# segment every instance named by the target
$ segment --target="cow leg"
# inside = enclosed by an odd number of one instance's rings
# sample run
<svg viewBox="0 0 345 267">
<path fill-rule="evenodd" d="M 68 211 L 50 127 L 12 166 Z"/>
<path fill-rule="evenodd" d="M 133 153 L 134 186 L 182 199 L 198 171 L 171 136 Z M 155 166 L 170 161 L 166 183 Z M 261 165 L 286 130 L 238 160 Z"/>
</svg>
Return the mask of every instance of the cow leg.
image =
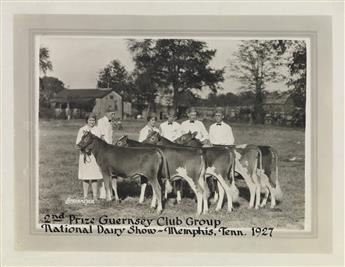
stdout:
<svg viewBox="0 0 345 267">
<path fill-rule="evenodd" d="M 220 184 L 223 188 L 227 196 L 227 201 L 228 211 L 231 212 L 232 210 L 232 197 L 230 189 L 230 185 L 225 181 L 222 175 L 218 175 L 217 178 Z M 223 202 L 219 202 L 220 204 L 221 205 L 222 203 Z M 224 196 L 224 191 L 223 193 L 223 198 Z M 220 207 L 221 210 L 221 206 Z"/>
<path fill-rule="evenodd" d="M 212 186 L 212 190 L 210 190 L 214 193 L 213 196 L 210 201 L 213 205 L 214 204 L 217 202 L 219 196 L 218 191 L 218 183 L 219 182 L 215 181 L 215 177 L 211 176 L 208 176 L 206 179 L 210 178 L 211 180 L 210 182 Z"/>
<path fill-rule="evenodd" d="M 250 194 L 250 199 L 248 208 L 250 209 L 254 207 L 255 193 L 255 191 L 256 187 L 251 178 L 248 172 L 241 164 L 238 160 L 236 160 L 235 169 L 235 171 L 241 175 L 245 181 L 248 187 Z"/>
<path fill-rule="evenodd" d="M 139 201 L 139 204 L 142 204 L 144 202 L 145 196 L 145 192 L 147 185 L 147 183 L 143 183 L 142 185 L 141 183 L 141 189 Z"/>
<path fill-rule="evenodd" d="M 261 201 L 260 207 L 264 207 L 266 205 L 269 194 L 269 190 L 266 186 L 264 190 L 265 190 L 265 195 L 262 202 Z"/>
<path fill-rule="evenodd" d="M 202 195 L 203 209 L 203 214 L 207 214 L 208 212 L 208 198 L 209 192 L 207 184 L 203 177 L 200 177 L 199 181 L 198 182 L 200 187 L 202 191 Z"/>
<path fill-rule="evenodd" d="M 175 180 L 176 194 L 176 200 L 178 204 L 180 204 L 182 200 L 181 194 L 182 186 L 182 180 L 177 180 L 176 182 Z"/>
<path fill-rule="evenodd" d="M 152 196 L 151 205 L 150 205 L 152 209 L 155 209 L 156 207 L 157 197 L 155 191 L 156 190 L 152 190 Z"/>
<path fill-rule="evenodd" d="M 219 195 L 217 205 L 215 210 L 218 211 L 220 211 L 222 207 L 224 198 L 224 194 L 225 192 L 223 188 L 217 180 Z"/>
<path fill-rule="evenodd" d="M 106 194 L 104 182 L 105 181 L 101 182 L 101 185 L 99 194 L 99 198 L 101 199 L 105 199 L 106 198 Z"/>
<path fill-rule="evenodd" d="M 260 179 L 260 175 L 258 178 L 256 171 L 257 170 L 254 170 L 252 176 L 254 181 L 255 187 L 255 192 L 256 198 L 255 205 L 255 209 L 259 209 L 260 205 L 261 195 L 261 184 L 259 180 Z"/>
<path fill-rule="evenodd" d="M 117 189 L 117 179 L 115 178 L 111 178 L 112 188 L 114 190 L 115 198 L 115 202 L 118 203 L 119 203 L 119 199 Z"/>
<path fill-rule="evenodd" d="M 262 188 L 264 188 L 265 194 L 265 195 L 260 205 L 260 207 L 264 207 L 266 205 L 270 191 L 271 191 L 271 197 L 273 197 L 272 192 L 269 187 L 270 187 L 269 180 L 268 176 L 262 171 L 260 170 L 257 171 L 262 175 L 260 175 L 261 179 L 260 183 Z"/>
<path fill-rule="evenodd" d="M 106 195 L 106 202 L 107 200 L 109 206 L 111 199 L 111 180 L 110 182 L 111 177 L 110 177 L 109 173 L 105 172 L 102 172 L 103 176 L 104 183 Z"/>
<path fill-rule="evenodd" d="M 153 194 L 153 198 L 156 198 L 157 200 L 157 214 L 161 214 L 162 212 L 162 202 L 161 187 L 158 181 L 157 176 L 153 182 L 152 180 L 152 185 L 154 193 Z M 152 208 L 152 204 L 151 202 L 151 206 Z M 156 201 L 153 202 L 156 203 Z"/>
<path fill-rule="evenodd" d="M 195 194 L 197 199 L 197 215 L 200 215 L 202 212 L 202 198 L 203 200 L 202 192 L 198 185 L 195 185 L 199 183 L 195 183 L 193 179 L 183 173 L 178 175 L 183 178 L 189 185 Z M 180 171 L 183 172 L 185 172 L 185 170 Z"/>
<path fill-rule="evenodd" d="M 270 208 L 273 209 L 276 205 L 276 200 L 275 191 L 273 187 L 272 187 L 270 183 L 269 183 L 266 185 L 268 189 L 271 194 L 271 203 Z"/>
</svg>

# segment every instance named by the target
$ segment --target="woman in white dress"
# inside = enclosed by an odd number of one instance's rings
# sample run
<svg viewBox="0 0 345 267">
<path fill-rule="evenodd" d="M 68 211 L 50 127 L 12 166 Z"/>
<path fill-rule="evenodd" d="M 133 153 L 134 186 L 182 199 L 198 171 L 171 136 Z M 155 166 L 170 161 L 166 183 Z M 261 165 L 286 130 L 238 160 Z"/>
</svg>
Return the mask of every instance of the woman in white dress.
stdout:
<svg viewBox="0 0 345 267">
<path fill-rule="evenodd" d="M 103 179 L 101 171 L 99 167 L 93 154 L 88 157 L 84 158 L 84 155 L 80 152 L 79 161 L 78 179 L 83 181 L 83 195 L 86 200 L 88 194 L 89 186 L 91 183 L 93 198 L 95 201 L 97 198 L 97 189 L 98 185 L 97 181 Z M 86 125 L 85 125 L 79 129 L 77 137 L 76 144 L 80 142 L 83 135 L 86 131 L 90 131 L 90 132 L 98 137 L 100 137 L 101 134 L 99 129 L 96 125 L 96 114 L 91 113 L 86 116 Z"/>
</svg>

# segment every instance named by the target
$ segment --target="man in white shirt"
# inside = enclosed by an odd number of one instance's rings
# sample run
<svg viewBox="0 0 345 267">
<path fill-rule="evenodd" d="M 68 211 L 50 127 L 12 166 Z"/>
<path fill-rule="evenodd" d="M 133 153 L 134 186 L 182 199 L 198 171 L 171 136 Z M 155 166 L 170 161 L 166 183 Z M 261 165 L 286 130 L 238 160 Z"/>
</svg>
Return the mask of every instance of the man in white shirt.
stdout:
<svg viewBox="0 0 345 267">
<path fill-rule="evenodd" d="M 114 140 L 113 139 L 113 127 L 112 120 L 115 119 L 115 114 L 116 116 L 115 110 L 111 107 L 109 106 L 106 111 L 105 116 L 98 120 L 97 125 L 100 131 L 100 137 L 109 144 L 113 144 Z M 117 200 L 119 199 L 117 193 L 117 182 L 116 177 L 112 177 L 112 187 L 115 193 L 115 199 Z M 101 183 L 100 192 L 100 196 L 101 200 L 106 198 L 106 194 L 104 184 L 104 182 Z"/>
<path fill-rule="evenodd" d="M 205 144 L 209 143 L 208 142 L 209 136 L 205 127 L 203 123 L 200 121 L 196 119 L 197 115 L 196 111 L 194 108 L 190 108 L 187 115 L 188 115 L 189 120 L 184 121 L 181 125 L 181 130 L 183 135 L 184 134 L 190 132 L 197 132 L 196 138 L 198 139 Z"/>
<path fill-rule="evenodd" d="M 173 110 L 169 112 L 168 115 L 167 121 L 164 122 L 160 124 L 160 131 L 162 136 L 173 142 L 176 139 L 181 136 L 181 125 L 175 121 L 176 119 L 176 114 Z"/>
<path fill-rule="evenodd" d="M 218 107 L 215 113 L 215 118 L 216 122 L 210 126 L 209 132 L 209 136 L 211 144 L 216 145 L 233 145 L 235 141 L 231 127 L 223 121 L 224 117 L 224 113 L 222 109 Z"/>
<path fill-rule="evenodd" d="M 108 107 L 105 114 L 102 118 L 98 120 L 97 125 L 100 130 L 101 134 L 101 138 L 107 142 L 109 144 L 113 144 L 113 127 L 112 120 L 114 120 L 116 115 L 114 110 L 110 107 Z"/>
</svg>

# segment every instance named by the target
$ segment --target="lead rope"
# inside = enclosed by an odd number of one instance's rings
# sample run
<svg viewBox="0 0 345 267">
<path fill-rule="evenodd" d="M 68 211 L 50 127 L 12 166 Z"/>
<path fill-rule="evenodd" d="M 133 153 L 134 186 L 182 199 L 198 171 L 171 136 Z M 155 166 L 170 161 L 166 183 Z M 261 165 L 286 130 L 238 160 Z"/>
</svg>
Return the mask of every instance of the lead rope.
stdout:
<svg viewBox="0 0 345 267">
<path fill-rule="evenodd" d="M 84 154 L 84 158 L 83 161 L 84 159 L 84 164 L 92 162 L 91 161 L 91 157 L 89 155 L 88 156 L 86 152 L 82 154 Z"/>
</svg>

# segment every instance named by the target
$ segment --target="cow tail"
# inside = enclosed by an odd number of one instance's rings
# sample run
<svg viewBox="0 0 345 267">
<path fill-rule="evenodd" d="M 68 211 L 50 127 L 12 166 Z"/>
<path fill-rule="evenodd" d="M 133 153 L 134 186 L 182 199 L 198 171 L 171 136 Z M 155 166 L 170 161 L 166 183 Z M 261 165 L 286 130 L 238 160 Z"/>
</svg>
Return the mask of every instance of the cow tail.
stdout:
<svg viewBox="0 0 345 267">
<path fill-rule="evenodd" d="M 203 151 L 201 149 L 200 151 L 200 156 L 201 160 L 200 169 L 199 174 L 200 172 L 200 178 L 203 178 L 204 179 L 203 182 L 205 181 L 206 182 L 206 176 L 205 178 L 206 170 L 206 159 Z M 207 191 L 206 193 L 208 197 L 210 195 L 210 191 L 208 186 L 207 183 L 205 183 L 205 190 Z"/>
<path fill-rule="evenodd" d="M 171 193 L 173 189 L 173 188 L 170 182 L 170 175 L 166 158 L 162 150 L 158 148 L 157 149 L 158 151 L 161 156 L 163 161 L 162 164 L 163 165 L 162 167 L 164 168 L 165 176 L 163 180 L 165 185 L 165 190 L 169 193 Z"/>
<path fill-rule="evenodd" d="M 235 183 L 235 162 L 236 162 L 235 158 L 235 154 L 233 150 L 234 149 L 229 149 L 229 154 L 231 161 L 230 171 L 229 171 L 231 179 L 231 183 L 230 190 L 233 202 L 238 202 L 239 196 L 239 191 Z"/>
<path fill-rule="evenodd" d="M 278 201 L 281 201 L 282 199 L 283 194 L 281 189 L 279 181 L 278 166 L 278 154 L 276 150 L 273 150 L 271 147 L 271 151 L 273 158 L 274 156 L 275 167 L 275 171 L 276 179 L 275 184 L 276 182 L 275 192 L 275 196 Z"/>
<path fill-rule="evenodd" d="M 253 177 L 254 173 L 255 173 L 259 180 L 259 185 L 261 182 L 261 172 L 263 171 L 262 168 L 262 154 L 260 149 L 258 147 L 257 150 L 257 155 L 258 159 L 253 161 L 255 162 L 254 163 L 252 175 Z M 254 182 L 255 184 L 255 181 L 251 181 Z"/>
</svg>

